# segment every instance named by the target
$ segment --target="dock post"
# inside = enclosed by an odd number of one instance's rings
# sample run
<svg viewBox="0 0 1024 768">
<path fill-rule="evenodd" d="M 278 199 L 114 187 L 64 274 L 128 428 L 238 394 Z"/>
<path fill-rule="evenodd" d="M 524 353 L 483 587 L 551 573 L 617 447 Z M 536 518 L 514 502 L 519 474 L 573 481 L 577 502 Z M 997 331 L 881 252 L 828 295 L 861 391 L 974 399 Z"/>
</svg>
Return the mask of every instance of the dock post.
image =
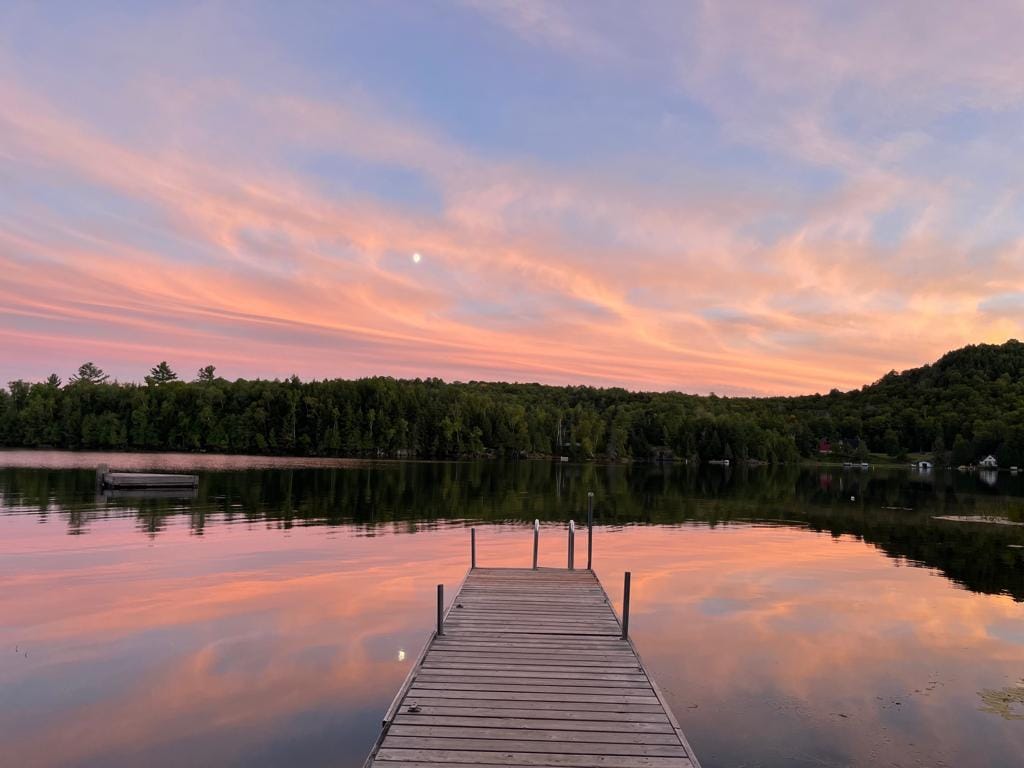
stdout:
<svg viewBox="0 0 1024 768">
<path fill-rule="evenodd" d="M 569 520 L 568 545 L 568 570 L 574 570 L 574 548 L 575 528 L 575 524 L 573 520 Z"/>
<path fill-rule="evenodd" d="M 96 473 L 96 481 L 97 489 L 101 491 L 104 487 L 105 483 L 105 475 L 109 472 L 109 468 L 107 464 L 101 464 L 97 466 Z"/>
<path fill-rule="evenodd" d="M 630 607 L 630 594 L 631 572 L 625 572 L 624 577 L 623 607 L 622 620 L 622 639 L 628 639 L 629 613 Z"/>
<path fill-rule="evenodd" d="M 587 529 L 587 570 L 592 570 L 592 547 L 593 525 L 593 506 L 594 492 L 588 492 L 588 506 Z"/>
<path fill-rule="evenodd" d="M 539 523 L 539 519 L 535 519 L 534 529 L 533 552 L 532 568 L 536 570 L 538 566 L 539 533 L 540 526 Z"/>
<path fill-rule="evenodd" d="M 443 584 L 437 584 L 437 627 L 436 634 L 439 636 L 443 636 L 443 607 L 444 603 L 443 590 Z"/>
<path fill-rule="evenodd" d="M 476 545 L 475 528 L 471 528 L 471 569 L 476 569 Z"/>
</svg>

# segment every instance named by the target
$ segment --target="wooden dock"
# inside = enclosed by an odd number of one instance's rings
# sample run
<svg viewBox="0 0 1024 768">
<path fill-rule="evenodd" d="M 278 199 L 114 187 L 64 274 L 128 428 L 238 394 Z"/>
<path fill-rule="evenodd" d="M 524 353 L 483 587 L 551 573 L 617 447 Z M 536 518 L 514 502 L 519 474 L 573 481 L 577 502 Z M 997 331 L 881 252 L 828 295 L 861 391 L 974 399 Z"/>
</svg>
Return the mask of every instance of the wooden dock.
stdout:
<svg viewBox="0 0 1024 768">
<path fill-rule="evenodd" d="M 102 465 L 97 471 L 97 484 L 103 489 L 169 489 L 196 488 L 198 484 L 198 475 L 126 472 L 109 472 Z"/>
<path fill-rule="evenodd" d="M 385 717 L 382 732 L 366 763 L 368 768 L 419 768 L 493 766 L 636 768 L 700 768 L 667 703 L 646 670 L 598 579 L 591 570 L 471 568 L 445 615 L 438 608 L 440 632 L 434 632 Z M 628 595 L 624 615 L 628 629 Z"/>
</svg>

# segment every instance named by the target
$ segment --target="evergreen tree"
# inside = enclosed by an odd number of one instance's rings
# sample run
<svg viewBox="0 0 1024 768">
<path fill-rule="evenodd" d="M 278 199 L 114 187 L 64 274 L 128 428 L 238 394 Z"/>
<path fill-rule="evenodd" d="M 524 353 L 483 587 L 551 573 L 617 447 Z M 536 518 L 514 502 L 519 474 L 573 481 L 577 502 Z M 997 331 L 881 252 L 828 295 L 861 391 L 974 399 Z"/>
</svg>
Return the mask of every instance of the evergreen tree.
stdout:
<svg viewBox="0 0 1024 768">
<path fill-rule="evenodd" d="M 155 386 L 161 385 L 178 379 L 177 374 L 171 369 L 166 361 L 161 361 L 158 365 L 151 369 L 150 375 L 145 377 L 145 380 L 148 385 Z"/>
<path fill-rule="evenodd" d="M 69 381 L 70 384 L 98 384 L 105 383 L 109 377 L 104 371 L 96 366 L 91 362 L 86 362 L 79 367 L 77 374 L 71 377 Z"/>
<path fill-rule="evenodd" d="M 958 433 L 955 438 L 952 449 L 952 462 L 956 465 L 965 465 L 973 463 L 973 448 L 969 442 L 962 434 Z"/>
</svg>

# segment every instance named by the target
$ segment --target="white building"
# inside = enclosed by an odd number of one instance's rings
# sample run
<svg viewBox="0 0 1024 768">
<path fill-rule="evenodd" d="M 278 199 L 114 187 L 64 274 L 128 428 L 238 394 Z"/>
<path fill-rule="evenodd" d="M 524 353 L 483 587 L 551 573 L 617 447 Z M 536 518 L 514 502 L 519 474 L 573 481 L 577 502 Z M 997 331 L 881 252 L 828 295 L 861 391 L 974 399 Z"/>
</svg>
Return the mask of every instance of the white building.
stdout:
<svg viewBox="0 0 1024 768">
<path fill-rule="evenodd" d="M 992 468 L 998 468 L 998 463 L 995 457 L 990 454 L 983 459 L 978 462 L 979 467 Z"/>
</svg>

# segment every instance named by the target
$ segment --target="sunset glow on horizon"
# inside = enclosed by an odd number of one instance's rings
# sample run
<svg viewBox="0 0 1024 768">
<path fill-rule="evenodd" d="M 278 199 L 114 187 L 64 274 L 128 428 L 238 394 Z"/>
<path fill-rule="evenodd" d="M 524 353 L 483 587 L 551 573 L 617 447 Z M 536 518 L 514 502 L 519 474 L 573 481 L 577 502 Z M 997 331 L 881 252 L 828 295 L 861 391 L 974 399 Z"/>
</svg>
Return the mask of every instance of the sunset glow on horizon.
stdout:
<svg viewBox="0 0 1024 768">
<path fill-rule="evenodd" d="M 149 6 L 7 4 L 0 13 L 0 382 L 68 375 L 88 359 L 122 381 L 138 381 L 162 359 L 187 379 L 207 363 L 227 378 L 396 376 L 600 385 L 719 394 L 797 394 L 860 387 L 891 370 L 922 365 L 959 346 L 1024 337 L 1024 78 L 1024 11 L 1015 3 L 786 4 L 728 3 L 563 4 L 468 0 L 444 4 L 388 2 L 331 7 L 252 3 Z"/>
</svg>

